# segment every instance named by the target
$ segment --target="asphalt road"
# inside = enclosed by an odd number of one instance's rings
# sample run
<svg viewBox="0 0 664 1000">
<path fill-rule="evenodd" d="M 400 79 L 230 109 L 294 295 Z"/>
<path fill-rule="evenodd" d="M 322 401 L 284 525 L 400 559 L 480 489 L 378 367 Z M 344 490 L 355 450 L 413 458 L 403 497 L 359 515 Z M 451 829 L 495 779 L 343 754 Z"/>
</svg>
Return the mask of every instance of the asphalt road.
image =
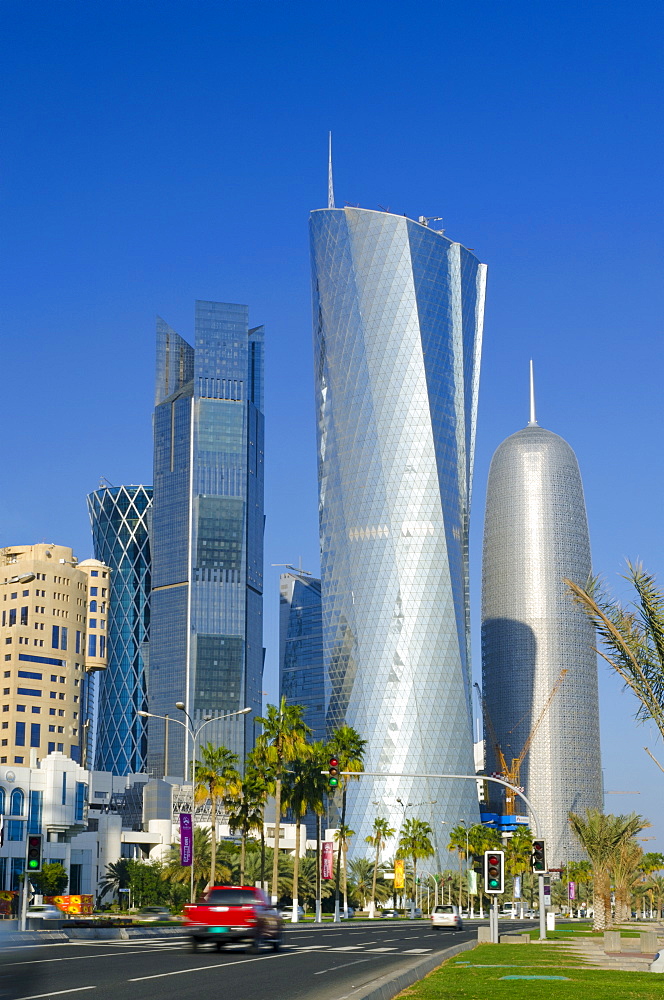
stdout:
<svg viewBox="0 0 664 1000">
<path fill-rule="evenodd" d="M 0 968 L 0 997 L 4 1000 L 85 1000 L 147 1000 L 176 996 L 178 1000 L 217 1000 L 221 995 L 236 1000 L 347 1000 L 353 993 L 411 966 L 417 960 L 476 937 L 476 923 L 470 921 L 462 932 L 433 931 L 427 919 L 412 921 L 380 921 L 319 927 L 286 925 L 284 947 L 277 954 L 268 949 L 256 957 L 247 953 L 242 945 L 229 945 L 222 953 L 202 945 L 197 953 L 190 952 L 187 937 L 145 938 L 126 941 L 70 942 L 15 949 Z M 510 930 L 522 927 L 520 921 L 506 921 Z"/>
</svg>

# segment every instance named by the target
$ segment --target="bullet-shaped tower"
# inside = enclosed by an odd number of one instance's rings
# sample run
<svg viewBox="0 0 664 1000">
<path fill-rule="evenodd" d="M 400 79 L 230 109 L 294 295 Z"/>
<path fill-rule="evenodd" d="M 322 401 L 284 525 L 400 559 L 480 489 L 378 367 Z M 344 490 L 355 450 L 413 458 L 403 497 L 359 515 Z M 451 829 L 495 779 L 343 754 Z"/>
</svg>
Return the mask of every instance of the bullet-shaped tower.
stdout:
<svg viewBox="0 0 664 1000">
<path fill-rule="evenodd" d="M 531 741 L 520 768 L 519 782 L 536 810 L 548 848 L 548 862 L 552 866 L 583 856 L 568 824 L 568 813 L 602 807 L 602 788 L 596 658 L 593 627 L 572 602 L 563 578 L 585 585 L 591 571 L 590 545 L 581 476 L 575 454 L 565 440 L 536 424 L 531 368 L 531 404 L 529 425 L 506 439 L 494 453 L 489 473 L 484 532 L 482 611 L 482 652 L 485 707 L 492 725 L 486 725 L 487 773 L 501 771 L 495 743 L 499 744 L 509 767 Z M 494 797 L 493 806 L 502 812 L 502 805 Z"/>
</svg>

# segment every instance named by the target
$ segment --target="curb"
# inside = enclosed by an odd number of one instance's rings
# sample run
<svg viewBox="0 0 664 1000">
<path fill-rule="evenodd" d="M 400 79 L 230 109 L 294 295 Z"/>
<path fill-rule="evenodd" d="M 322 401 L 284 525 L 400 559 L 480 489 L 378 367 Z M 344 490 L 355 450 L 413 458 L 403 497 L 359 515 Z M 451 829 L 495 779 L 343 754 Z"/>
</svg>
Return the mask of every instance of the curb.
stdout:
<svg viewBox="0 0 664 1000">
<path fill-rule="evenodd" d="M 423 960 L 418 960 L 406 970 L 395 974 L 382 977 L 382 982 L 377 986 L 373 984 L 368 986 L 364 992 L 353 992 L 353 1000 L 392 1000 L 400 992 L 422 979 L 452 957 L 463 952 L 474 949 L 477 945 L 477 941 L 473 940 L 443 950 Z"/>
</svg>

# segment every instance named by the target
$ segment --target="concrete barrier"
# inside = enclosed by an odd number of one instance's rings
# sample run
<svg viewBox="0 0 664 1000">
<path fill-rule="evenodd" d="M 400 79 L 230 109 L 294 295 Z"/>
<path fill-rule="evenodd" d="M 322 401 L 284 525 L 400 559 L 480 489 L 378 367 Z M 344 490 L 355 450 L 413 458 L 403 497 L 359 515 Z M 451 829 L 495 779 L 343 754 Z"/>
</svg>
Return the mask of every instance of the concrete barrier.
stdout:
<svg viewBox="0 0 664 1000">
<path fill-rule="evenodd" d="M 477 940 L 478 944 L 485 943 L 491 943 L 491 931 L 489 927 L 485 925 L 486 926 L 479 926 L 477 930 Z"/>
<path fill-rule="evenodd" d="M 605 953 L 620 953 L 622 949 L 621 940 L 621 935 L 619 931 L 605 931 L 603 940 Z"/>
<path fill-rule="evenodd" d="M 640 952 L 643 954 L 656 954 L 659 950 L 659 946 L 657 932 L 650 930 L 640 934 Z"/>
<path fill-rule="evenodd" d="M 500 944 L 529 944 L 531 939 L 529 933 L 522 933 L 518 934 L 503 934 L 499 936 L 499 940 Z"/>
</svg>

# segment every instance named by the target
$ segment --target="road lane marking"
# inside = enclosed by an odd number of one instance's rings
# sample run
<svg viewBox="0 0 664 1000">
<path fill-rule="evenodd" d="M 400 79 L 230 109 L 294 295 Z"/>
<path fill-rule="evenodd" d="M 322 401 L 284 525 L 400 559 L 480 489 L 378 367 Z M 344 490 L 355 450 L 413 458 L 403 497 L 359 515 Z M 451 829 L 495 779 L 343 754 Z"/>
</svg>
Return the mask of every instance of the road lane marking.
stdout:
<svg viewBox="0 0 664 1000">
<path fill-rule="evenodd" d="M 413 948 L 415 949 L 404 950 L 401 954 L 420 954 L 429 953 L 434 949 L 426 948 Z"/>
<path fill-rule="evenodd" d="M 337 947 L 334 950 L 338 952 L 342 952 L 358 950 L 360 948 L 364 945 L 350 945 Z"/>
<path fill-rule="evenodd" d="M 369 961 L 369 959 L 362 959 L 340 965 L 313 973 L 314 975 L 318 975 L 336 971 L 340 969 L 358 964 Z"/>
<path fill-rule="evenodd" d="M 397 948 L 393 947 L 382 947 L 380 948 L 376 948 L 370 949 L 371 953 L 377 953 L 394 952 L 398 950 Z"/>
<path fill-rule="evenodd" d="M 28 961 L 20 961 L 5 964 L 13 966 L 18 965 L 49 964 L 59 962 L 64 962 L 84 960 L 99 958 L 107 958 L 111 957 L 114 959 L 122 955 L 139 954 L 149 953 L 156 950 L 152 948 L 146 948 L 143 952 L 131 951 L 116 953 L 109 952 L 90 955 L 69 956 L 60 958 L 33 959 Z"/>
<path fill-rule="evenodd" d="M 127 982 L 136 982 L 160 978 L 164 978 L 170 976 L 185 974 L 230 966 L 235 966 L 259 961 L 272 960 L 280 958 L 290 957 L 299 953 L 292 950 L 292 952 L 283 952 L 261 956 L 236 962 L 226 962 L 200 967 L 177 970 L 165 973 L 128 979 Z"/>
<path fill-rule="evenodd" d="M 58 991 L 52 991 L 44 994 L 28 996 L 30 997 L 19 998 L 19 1000 L 42 1000 L 42 998 L 49 998 L 53 996 L 57 996 L 70 993 L 89 990 L 97 988 L 98 987 L 94 986 L 88 986 Z"/>
</svg>

